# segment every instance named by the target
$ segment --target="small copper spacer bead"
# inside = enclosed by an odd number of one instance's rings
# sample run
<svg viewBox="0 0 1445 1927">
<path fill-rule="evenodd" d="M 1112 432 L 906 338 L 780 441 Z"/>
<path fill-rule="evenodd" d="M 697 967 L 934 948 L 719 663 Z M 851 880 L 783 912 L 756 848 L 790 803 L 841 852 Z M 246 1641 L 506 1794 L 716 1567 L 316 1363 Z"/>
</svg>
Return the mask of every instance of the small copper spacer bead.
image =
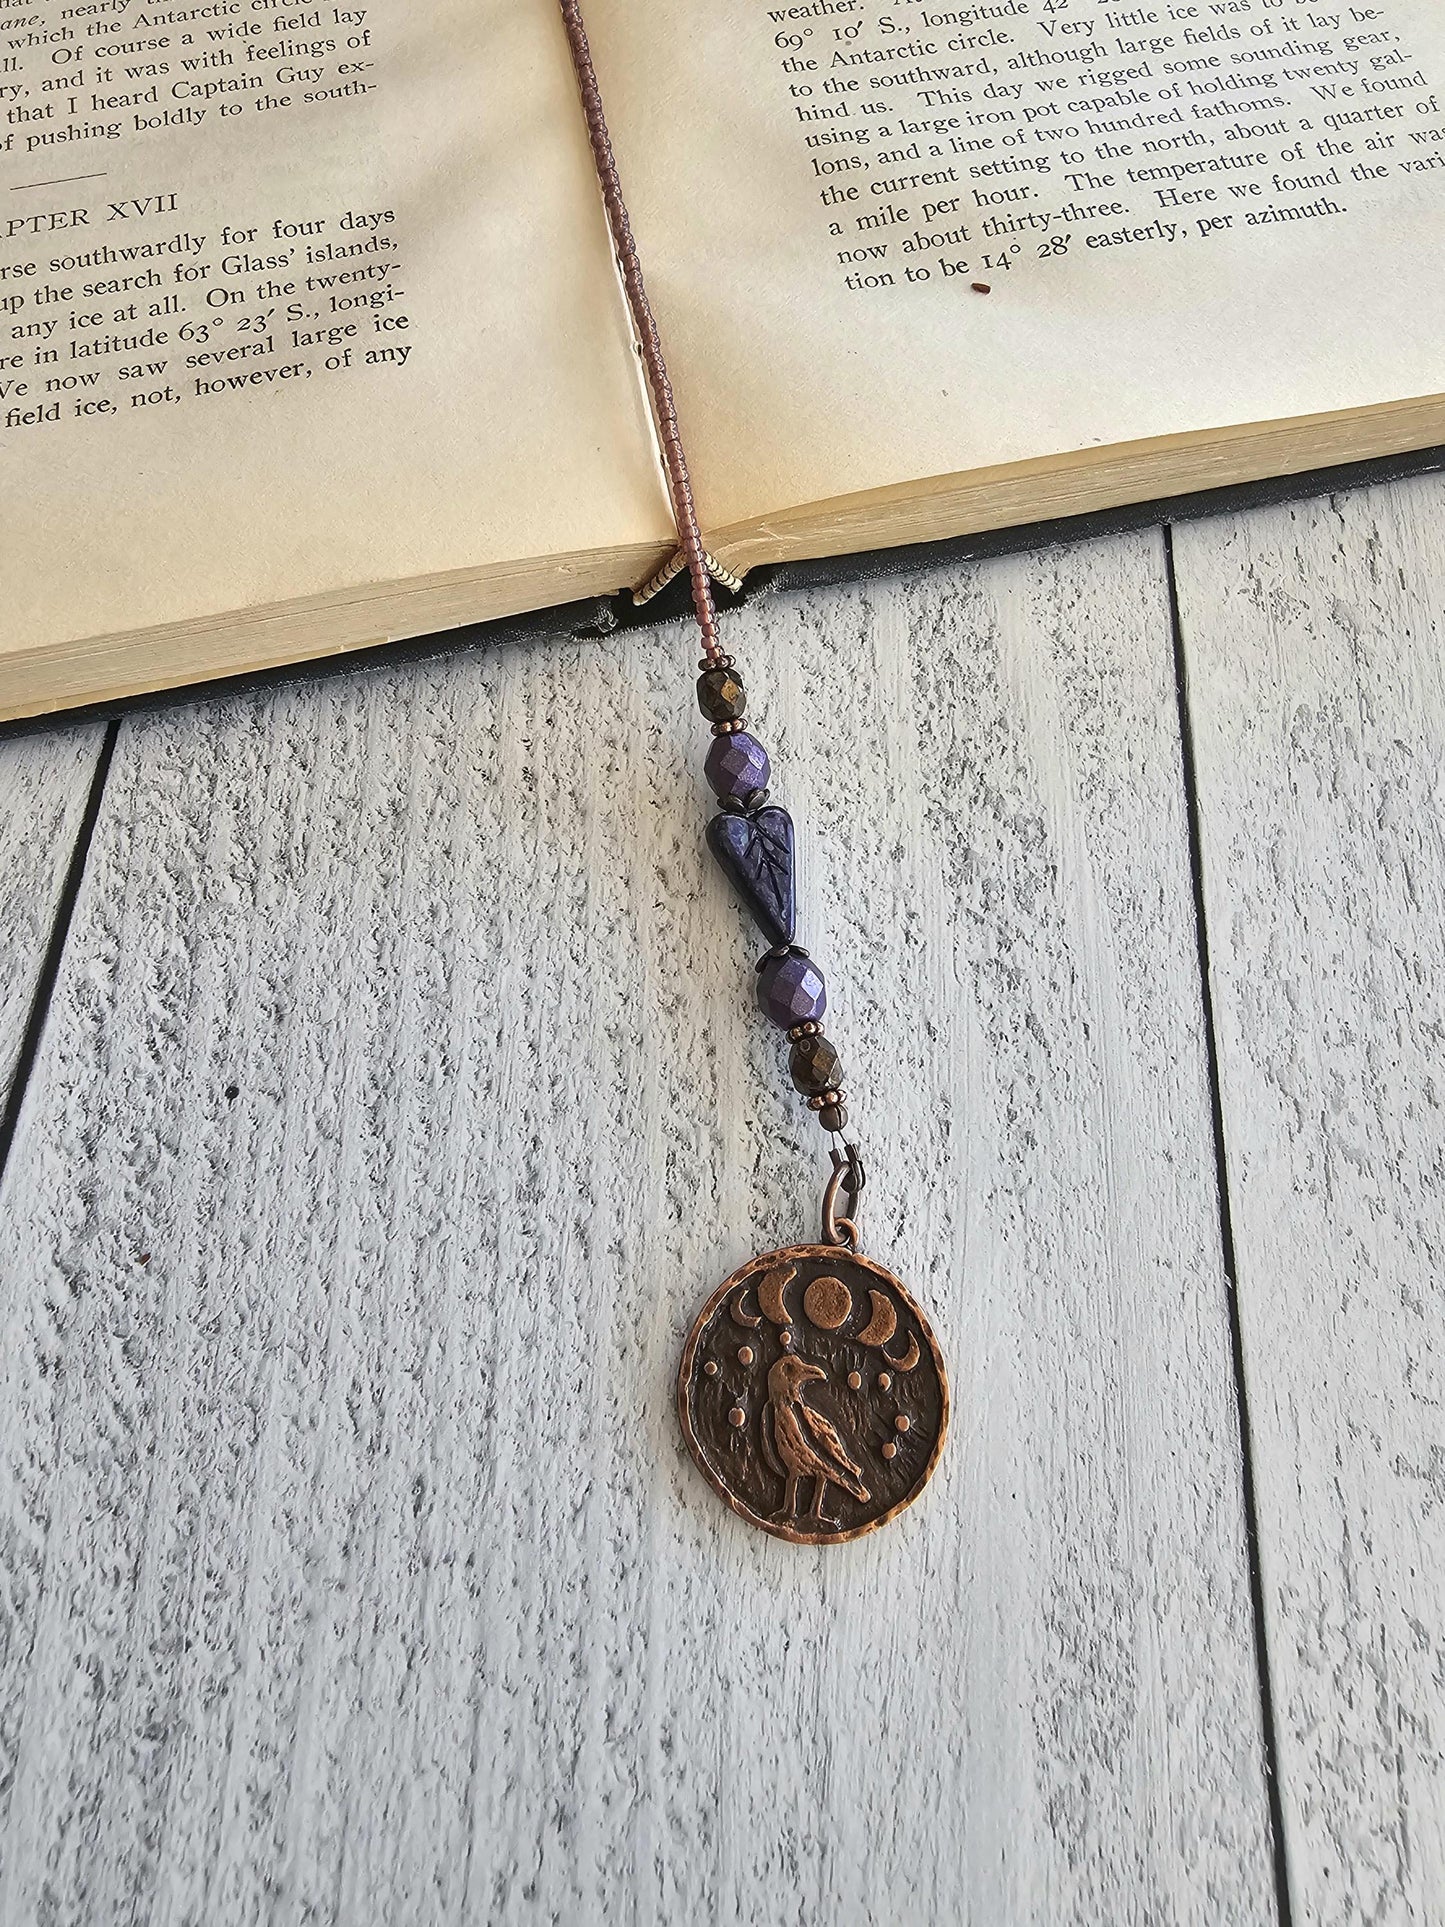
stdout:
<svg viewBox="0 0 1445 1927">
<path fill-rule="evenodd" d="M 816 1112 L 821 1110 L 830 1100 L 830 1094 L 816 1094 L 806 1098 L 806 1102 L 809 1109 Z"/>
<path fill-rule="evenodd" d="M 807 1036 L 821 1034 L 823 1026 L 815 1020 L 808 1020 L 797 1025 L 788 1031 L 787 1035 L 791 1041 L 797 1041 Z"/>
<path fill-rule="evenodd" d="M 711 733 L 715 736 L 724 736 L 743 731 L 744 723 L 737 719 L 714 722 L 711 726 Z"/>
</svg>

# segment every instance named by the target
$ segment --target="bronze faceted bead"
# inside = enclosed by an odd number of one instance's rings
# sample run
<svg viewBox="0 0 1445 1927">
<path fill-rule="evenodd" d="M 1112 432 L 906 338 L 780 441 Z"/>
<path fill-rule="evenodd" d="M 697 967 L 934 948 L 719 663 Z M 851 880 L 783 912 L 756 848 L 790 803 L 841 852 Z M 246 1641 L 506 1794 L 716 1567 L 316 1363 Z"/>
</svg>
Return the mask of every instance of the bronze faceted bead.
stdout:
<svg viewBox="0 0 1445 1927">
<path fill-rule="evenodd" d="M 746 705 L 745 691 L 741 680 L 730 667 L 717 666 L 706 670 L 697 680 L 697 695 L 699 707 L 704 716 L 715 723 L 737 721 L 744 716 Z"/>
<path fill-rule="evenodd" d="M 806 1096 L 820 1095 L 836 1089 L 841 1076 L 841 1061 L 835 1045 L 819 1030 L 803 1036 L 794 1042 L 790 1056 L 789 1070 L 796 1089 Z"/>
</svg>

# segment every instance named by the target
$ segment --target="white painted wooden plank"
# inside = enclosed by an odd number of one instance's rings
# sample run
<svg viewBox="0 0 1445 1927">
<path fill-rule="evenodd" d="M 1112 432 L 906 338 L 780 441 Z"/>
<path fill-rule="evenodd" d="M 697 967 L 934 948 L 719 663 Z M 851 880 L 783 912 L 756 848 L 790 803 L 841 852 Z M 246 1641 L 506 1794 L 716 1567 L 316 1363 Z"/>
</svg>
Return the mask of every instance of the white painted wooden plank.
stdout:
<svg viewBox="0 0 1445 1927">
<path fill-rule="evenodd" d="M 781 604 L 732 622 L 783 792 L 804 826 L 806 931 L 829 966 L 870 1166 L 864 1240 L 932 1305 L 954 1365 L 957 1429 L 926 1500 L 890 1529 L 847 1549 L 797 1550 L 750 1531 L 719 1506 L 681 1448 L 670 1389 L 681 1339 L 702 1296 L 745 1254 L 814 1231 L 822 1148 L 750 1003 L 752 944 L 704 856 L 691 640 L 681 628 L 597 646 L 549 645 L 218 705 L 123 733 L 1 1228 L 0 1496 L 9 1645 L 0 1669 L 0 1918 L 245 1921 L 1262 1922 L 1274 1919 L 1161 547 L 1147 537 Z"/>
<path fill-rule="evenodd" d="M 0 1109 L 8 1096 L 77 835 L 83 820 L 103 736 L 101 726 L 80 726 L 0 740 L 0 986 Z"/>
<path fill-rule="evenodd" d="M 1445 1915 L 1445 1350 L 1439 1301 L 1445 1242 L 1445 1022 L 1445 690 L 1440 619 L 1445 599 L 1445 484 L 1437 478 L 1179 530 L 1176 549 L 1194 725 L 1223 1093 L 1289 1860 L 1299 1922 L 1438 1923 Z"/>
</svg>

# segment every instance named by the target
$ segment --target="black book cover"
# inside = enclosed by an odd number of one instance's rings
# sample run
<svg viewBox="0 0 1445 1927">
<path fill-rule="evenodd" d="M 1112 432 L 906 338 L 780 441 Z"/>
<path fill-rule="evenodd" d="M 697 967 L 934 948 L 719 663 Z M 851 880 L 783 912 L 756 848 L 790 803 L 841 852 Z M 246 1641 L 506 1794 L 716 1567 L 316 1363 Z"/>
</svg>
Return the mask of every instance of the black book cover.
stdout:
<svg viewBox="0 0 1445 1927">
<path fill-rule="evenodd" d="M 1056 547 L 1118 533 L 1286 503 L 1445 470 L 1445 445 L 1363 461 L 937 541 L 755 568 L 738 594 L 717 588 L 719 611 L 802 590 L 862 580 L 878 580 L 1027 550 Z M 689 587 L 685 573 L 639 609 L 628 593 L 586 600 L 254 672 L 0 723 L 0 736 L 12 736 L 69 723 L 159 711 L 243 691 L 287 685 L 550 636 L 599 639 L 619 629 L 651 626 L 690 617 Z"/>
</svg>

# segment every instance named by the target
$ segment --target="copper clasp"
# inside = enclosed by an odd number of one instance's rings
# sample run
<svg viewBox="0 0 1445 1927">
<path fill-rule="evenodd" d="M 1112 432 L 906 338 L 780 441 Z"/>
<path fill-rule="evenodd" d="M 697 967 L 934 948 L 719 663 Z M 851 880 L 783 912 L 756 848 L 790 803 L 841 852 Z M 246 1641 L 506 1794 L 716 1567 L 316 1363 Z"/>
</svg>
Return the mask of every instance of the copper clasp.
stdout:
<svg viewBox="0 0 1445 1927">
<path fill-rule="evenodd" d="M 857 1250 L 858 1237 L 855 1219 L 865 1181 L 865 1171 L 857 1145 L 849 1144 L 841 1151 L 833 1147 L 831 1154 L 833 1167 L 825 1189 L 822 1208 L 822 1243 Z M 836 1215 L 836 1209 L 840 1190 L 846 1195 L 845 1215 Z"/>
</svg>

